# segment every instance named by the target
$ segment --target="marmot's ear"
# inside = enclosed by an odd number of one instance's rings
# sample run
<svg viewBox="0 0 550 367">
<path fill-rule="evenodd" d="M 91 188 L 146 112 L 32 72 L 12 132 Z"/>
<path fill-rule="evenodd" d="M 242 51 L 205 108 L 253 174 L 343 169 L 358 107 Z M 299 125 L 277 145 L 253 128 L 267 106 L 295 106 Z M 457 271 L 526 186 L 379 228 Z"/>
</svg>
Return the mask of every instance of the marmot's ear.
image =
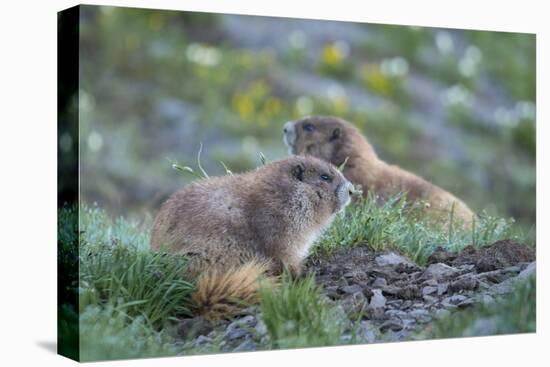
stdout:
<svg viewBox="0 0 550 367">
<path fill-rule="evenodd" d="M 333 141 L 339 138 L 340 138 L 341 134 L 341 129 L 338 127 L 336 127 L 332 132 L 330 139 L 329 137 L 329 142 Z"/>
<path fill-rule="evenodd" d="M 298 163 L 292 167 L 292 172 L 291 170 L 292 176 L 293 176 L 300 181 L 303 181 L 303 174 L 305 170 L 305 168 L 303 164 L 302 163 Z"/>
</svg>

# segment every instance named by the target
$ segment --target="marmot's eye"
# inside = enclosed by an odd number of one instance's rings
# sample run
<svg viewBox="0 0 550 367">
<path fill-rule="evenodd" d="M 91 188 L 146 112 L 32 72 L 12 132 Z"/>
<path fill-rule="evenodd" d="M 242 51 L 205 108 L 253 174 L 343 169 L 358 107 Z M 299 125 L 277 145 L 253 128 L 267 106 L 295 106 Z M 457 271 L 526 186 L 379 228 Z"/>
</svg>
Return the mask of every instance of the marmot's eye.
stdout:
<svg viewBox="0 0 550 367">
<path fill-rule="evenodd" d="M 303 129 L 310 132 L 315 130 L 315 126 L 309 123 L 307 123 L 303 125 Z"/>
<path fill-rule="evenodd" d="M 329 181 L 331 180 L 330 176 L 326 174 L 321 174 L 323 175 L 320 175 L 321 180 L 325 181 Z"/>
</svg>

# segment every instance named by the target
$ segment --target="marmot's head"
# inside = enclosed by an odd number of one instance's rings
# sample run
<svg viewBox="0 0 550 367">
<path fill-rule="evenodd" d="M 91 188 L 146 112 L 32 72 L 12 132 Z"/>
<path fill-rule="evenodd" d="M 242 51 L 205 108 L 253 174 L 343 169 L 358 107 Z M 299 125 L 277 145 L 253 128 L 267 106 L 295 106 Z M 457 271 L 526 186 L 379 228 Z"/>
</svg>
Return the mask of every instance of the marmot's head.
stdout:
<svg viewBox="0 0 550 367">
<path fill-rule="evenodd" d="M 352 135 L 360 135 L 354 126 L 348 122 L 337 117 L 325 116 L 316 116 L 312 117 L 306 117 L 296 121 L 289 121 L 284 126 L 284 142 L 289 148 L 289 153 L 300 155 L 310 155 L 332 163 L 337 166 L 341 165 L 350 154 L 352 146 L 350 142 Z"/>
<path fill-rule="evenodd" d="M 349 203 L 354 190 L 353 186 L 336 167 L 329 163 L 313 157 L 303 156 L 295 156 L 278 162 L 293 184 L 293 186 L 299 188 L 300 192 L 304 192 L 314 202 L 324 207 L 328 203 L 331 212 L 337 212 L 343 210 Z"/>
</svg>

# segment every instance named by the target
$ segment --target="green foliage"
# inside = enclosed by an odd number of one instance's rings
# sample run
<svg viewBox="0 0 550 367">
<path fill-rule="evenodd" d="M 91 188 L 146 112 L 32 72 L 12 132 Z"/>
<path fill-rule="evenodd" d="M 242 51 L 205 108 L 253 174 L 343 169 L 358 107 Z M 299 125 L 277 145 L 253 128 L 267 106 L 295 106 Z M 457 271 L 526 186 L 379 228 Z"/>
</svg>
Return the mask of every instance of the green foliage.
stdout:
<svg viewBox="0 0 550 367">
<path fill-rule="evenodd" d="M 451 216 L 448 224 L 436 223 L 430 218 L 421 213 L 421 203 L 407 207 L 404 194 L 399 194 L 380 204 L 378 198 L 370 191 L 365 198 L 347 208 L 345 214 L 338 216 L 313 248 L 313 252 L 319 251 L 329 253 L 342 247 L 361 245 L 367 245 L 373 249 L 378 251 L 390 248 L 394 248 L 408 256 L 416 262 L 422 264 L 437 246 L 441 246 L 453 251 L 457 251 L 470 244 L 477 246 L 491 244 L 500 239 L 508 239 L 517 237 L 512 226 L 513 221 L 492 217 L 484 213 L 476 220 L 472 230 L 465 229 L 460 223 L 456 223 Z"/>
<path fill-rule="evenodd" d="M 82 209 L 83 234 L 80 247 L 81 262 L 80 267 L 80 307 L 82 311 L 87 306 L 113 302 L 117 302 L 130 317 L 144 316 L 151 325 L 158 327 L 173 317 L 190 314 L 191 294 L 194 288 L 193 284 L 183 278 L 187 260 L 181 256 L 146 250 L 147 244 L 133 241 L 145 239 L 136 233 L 136 229 L 119 219 L 113 226 L 100 209 Z M 103 230 L 104 236 L 108 236 L 99 241 L 95 230 Z"/>
<path fill-rule="evenodd" d="M 272 348 L 279 348 L 324 346 L 340 344 L 340 337 L 344 330 L 344 326 L 339 320 L 336 310 L 324 302 L 312 276 L 296 280 L 290 278 L 287 274 L 283 274 L 279 288 L 267 287 L 261 289 L 261 313 L 269 334 Z"/>
<path fill-rule="evenodd" d="M 81 340 L 81 361 L 91 361 L 121 359 L 172 356 L 176 354 L 177 350 L 166 335 L 153 331 L 145 317 L 139 316 L 132 318 L 125 313 L 125 307 L 115 306 L 109 304 L 104 307 L 96 306 L 87 306 L 80 316 Z"/>
<path fill-rule="evenodd" d="M 493 304 L 487 305 L 481 305 L 471 310 L 454 313 L 445 318 L 434 322 L 417 337 L 418 339 L 433 338 L 463 337 L 532 332 L 536 332 L 536 281 L 533 275 L 529 279 L 517 285 L 513 292 L 505 298 L 497 301 Z"/>
</svg>

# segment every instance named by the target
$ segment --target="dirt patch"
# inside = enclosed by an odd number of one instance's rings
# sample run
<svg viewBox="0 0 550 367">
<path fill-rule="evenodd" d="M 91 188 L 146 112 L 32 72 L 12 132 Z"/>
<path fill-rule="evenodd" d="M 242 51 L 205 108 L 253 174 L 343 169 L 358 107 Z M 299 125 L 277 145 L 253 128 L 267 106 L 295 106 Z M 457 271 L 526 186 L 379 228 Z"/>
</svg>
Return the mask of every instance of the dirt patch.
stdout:
<svg viewBox="0 0 550 367">
<path fill-rule="evenodd" d="M 340 309 L 344 321 L 351 325 L 361 325 L 354 332 L 359 343 L 407 340 L 435 318 L 447 317 L 455 311 L 483 303 L 488 304 L 512 291 L 517 278 L 525 278 L 535 273 L 536 267 L 534 249 L 511 241 L 499 241 L 492 245 L 477 249 L 470 246 L 458 254 L 438 249 L 430 258 L 427 266 L 418 266 L 396 252 L 375 252 L 364 246 L 341 249 L 328 256 L 311 256 L 306 263 L 306 271 L 313 274 L 328 303 Z M 187 344 L 196 348 L 215 346 L 224 351 L 236 351 L 266 349 L 269 344 L 269 336 L 257 306 L 243 311 L 242 315 L 230 322 L 226 321 L 217 324 L 207 323 L 200 317 L 181 321 L 178 330 L 179 338 L 190 340 Z M 351 329 L 340 337 L 343 344 L 351 339 Z"/>
<path fill-rule="evenodd" d="M 428 258 L 428 264 L 441 262 L 453 266 L 458 266 L 466 264 L 473 264 L 478 272 L 484 272 L 496 270 L 526 262 L 531 262 L 535 260 L 535 249 L 531 247 L 509 240 L 501 240 L 491 245 L 478 248 L 470 245 L 464 248 L 462 252 L 455 254 L 451 253 L 439 248 Z"/>
</svg>

